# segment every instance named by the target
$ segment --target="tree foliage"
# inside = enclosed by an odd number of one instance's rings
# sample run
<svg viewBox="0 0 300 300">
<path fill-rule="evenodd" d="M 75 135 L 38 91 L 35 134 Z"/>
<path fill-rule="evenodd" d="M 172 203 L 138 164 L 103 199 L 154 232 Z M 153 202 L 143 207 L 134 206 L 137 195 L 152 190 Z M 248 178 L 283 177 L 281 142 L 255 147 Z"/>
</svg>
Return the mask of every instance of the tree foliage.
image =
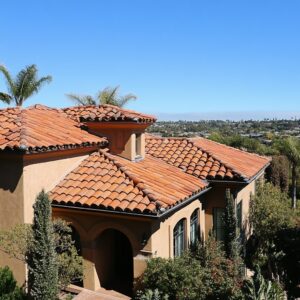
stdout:
<svg viewBox="0 0 300 300">
<path fill-rule="evenodd" d="M 58 283 L 59 289 L 63 289 L 67 285 L 75 281 L 81 281 L 83 277 L 83 258 L 78 254 L 73 240 L 72 239 L 72 231 L 67 222 L 60 219 L 56 219 L 52 221 L 54 243 L 55 247 L 56 261 L 58 265 Z M 32 224 L 21 224 L 9 230 L 0 232 L 0 250 L 8 254 L 9 256 L 25 262 L 27 261 L 27 257 L 34 247 Z"/>
<path fill-rule="evenodd" d="M 296 288 L 299 283 L 299 278 L 300 266 L 300 258 L 297 251 L 300 251 L 299 229 L 295 228 L 295 215 L 290 206 L 290 200 L 286 194 L 281 192 L 279 188 L 275 187 L 270 183 L 259 186 L 256 196 L 251 200 L 250 215 L 250 222 L 253 229 L 253 233 L 247 243 L 247 253 L 246 260 L 248 267 L 253 268 L 258 265 L 266 277 L 271 280 L 280 282 L 290 294 L 295 292 Z"/>
<path fill-rule="evenodd" d="M 190 300 L 213 299 L 241 299 L 240 289 L 242 282 L 242 278 L 236 275 L 234 266 L 234 262 L 226 258 L 220 244 L 211 237 L 205 244 L 199 243 L 197 248 L 193 253 L 189 252 L 179 257 L 172 259 L 167 259 L 157 258 L 149 260 L 147 266 L 146 270 L 142 278 L 142 284 L 143 288 L 153 290 L 158 289 L 162 295 L 168 295 L 170 299 L 186 299 Z"/>
<path fill-rule="evenodd" d="M 0 64 L 0 73 L 2 73 L 5 79 L 7 85 L 8 93 L 0 92 L 0 100 L 10 105 L 13 101 L 16 106 L 22 106 L 25 100 L 32 96 L 39 91 L 44 84 L 51 82 L 52 78 L 50 75 L 44 77 L 38 78 L 38 71 L 36 65 L 33 64 L 26 67 L 19 72 L 15 78 L 13 78 L 6 67 Z"/>
<path fill-rule="evenodd" d="M 224 247 L 226 255 L 227 258 L 233 260 L 238 259 L 240 255 L 240 251 L 239 246 L 237 230 L 237 221 L 235 207 L 235 201 L 232 194 L 231 195 L 230 189 L 227 189 L 225 199 L 226 197 L 226 203 L 224 215 Z"/>
<path fill-rule="evenodd" d="M 257 268 L 256 266 L 254 274 L 250 279 L 246 280 L 243 286 L 243 288 L 245 300 L 284 300 L 284 294 L 282 289 L 278 284 L 265 279 L 262 275 L 260 270 L 258 266 Z"/>
<path fill-rule="evenodd" d="M 51 205 L 47 195 L 43 190 L 38 196 L 34 205 L 34 215 L 32 229 L 32 246 L 27 254 L 26 261 L 28 265 L 28 291 L 31 298 L 36 300 L 43 299 L 53 300 L 56 299 L 58 292 L 58 265 L 56 257 L 53 230 L 53 226 L 51 220 Z"/>
<path fill-rule="evenodd" d="M 266 173 L 266 179 L 274 185 L 280 188 L 282 192 L 288 192 L 289 184 L 289 162 L 285 155 L 276 155 L 272 157 L 271 165 L 267 168 Z"/>
<path fill-rule="evenodd" d="M 300 227 L 295 227 L 293 228 L 282 229 L 277 232 L 275 240 L 275 246 L 278 252 L 281 252 L 280 259 L 278 263 L 280 272 L 280 279 L 285 288 L 288 292 L 289 296 L 294 297 L 300 297 Z"/>
<path fill-rule="evenodd" d="M 26 299 L 25 294 L 23 290 L 17 286 L 17 283 L 10 269 L 7 266 L 3 268 L 0 268 L 0 300 L 21 300 Z"/>
<path fill-rule="evenodd" d="M 72 230 L 68 224 L 68 223 L 61 219 L 57 219 L 53 221 L 54 232 L 55 248 L 57 256 L 58 268 L 58 276 L 59 288 L 62 289 L 72 282 L 77 282 L 83 280 L 83 258 L 79 255 L 75 246 L 75 243 L 72 239 Z"/>
<path fill-rule="evenodd" d="M 82 106 L 91 105 L 95 105 L 99 104 L 102 105 L 107 104 L 116 106 L 120 107 L 124 107 L 129 101 L 136 100 L 137 98 L 134 94 L 130 93 L 123 96 L 122 97 L 119 93 L 120 86 L 115 86 L 117 87 L 107 87 L 97 93 L 98 94 L 94 97 L 90 95 L 88 95 L 66 94 L 67 97 L 78 105 L 84 105 Z"/>
<path fill-rule="evenodd" d="M 250 205 L 250 224 L 252 228 L 255 235 L 263 240 L 268 240 L 269 238 L 274 236 L 279 229 L 286 228 L 293 226 L 294 222 L 293 217 L 293 213 L 290 207 L 290 200 L 286 193 L 281 192 L 279 188 L 276 187 L 270 183 L 266 183 L 264 184 L 258 185 L 256 195 L 252 197 Z"/>
<path fill-rule="evenodd" d="M 297 200 L 296 196 L 297 192 L 297 179 L 298 175 L 297 173 L 297 169 L 300 165 L 300 142 L 298 138 L 292 137 L 288 137 L 288 138 L 281 140 L 279 144 L 278 142 L 278 147 L 282 153 L 286 156 L 290 163 L 291 168 L 292 180 L 292 208 L 296 208 L 297 204 Z"/>
</svg>

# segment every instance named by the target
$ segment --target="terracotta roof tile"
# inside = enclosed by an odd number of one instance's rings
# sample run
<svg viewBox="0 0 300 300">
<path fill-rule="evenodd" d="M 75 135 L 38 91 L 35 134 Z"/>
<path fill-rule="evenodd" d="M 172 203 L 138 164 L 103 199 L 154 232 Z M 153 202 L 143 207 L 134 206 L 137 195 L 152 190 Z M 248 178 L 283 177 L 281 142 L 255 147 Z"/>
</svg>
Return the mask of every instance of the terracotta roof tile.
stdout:
<svg viewBox="0 0 300 300">
<path fill-rule="evenodd" d="M 246 152 L 202 138 L 195 138 L 191 139 L 183 138 L 163 138 L 147 135 L 146 140 L 146 153 L 154 157 L 162 160 L 183 170 L 189 174 L 193 175 L 202 179 L 217 180 L 222 180 L 245 181 L 249 180 L 269 164 L 270 160 L 269 158 Z"/>
<path fill-rule="evenodd" d="M 94 105 L 89 106 L 83 106 L 69 107 L 62 110 L 69 116 L 69 117 L 78 122 L 97 121 L 127 121 L 143 123 L 152 123 L 156 121 L 156 119 L 154 116 L 140 113 L 132 110 L 125 109 L 111 105 L 99 105 L 101 106 Z"/>
<path fill-rule="evenodd" d="M 174 206 L 206 188 L 207 183 L 183 172 L 177 168 L 167 164 L 149 155 L 144 160 L 137 162 L 133 162 L 111 154 L 102 150 L 99 152 L 94 153 L 87 158 L 49 193 L 54 204 L 59 205 L 76 205 L 104 209 L 143 213 L 144 214 L 158 214 L 157 206 L 167 209 Z"/>
<path fill-rule="evenodd" d="M 20 107 L 1 109 L 0 112 L 0 120 L 5 120 L 5 122 L 0 122 L 0 150 L 10 149 L 11 150 L 20 150 L 30 152 L 50 151 L 106 144 L 106 140 L 91 134 L 80 128 L 77 123 L 66 116 L 61 110 L 49 108 L 41 105 L 37 105 L 25 109 Z"/>
</svg>

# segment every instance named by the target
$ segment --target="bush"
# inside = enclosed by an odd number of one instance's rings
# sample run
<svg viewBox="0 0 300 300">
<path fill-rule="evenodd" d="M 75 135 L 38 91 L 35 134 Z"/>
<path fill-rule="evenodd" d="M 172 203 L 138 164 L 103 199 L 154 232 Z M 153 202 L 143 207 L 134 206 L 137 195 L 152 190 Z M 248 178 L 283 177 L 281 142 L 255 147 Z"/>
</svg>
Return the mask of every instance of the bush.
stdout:
<svg viewBox="0 0 300 300">
<path fill-rule="evenodd" d="M 210 237 L 205 244 L 199 244 L 193 253 L 189 252 L 180 257 L 169 259 L 156 258 L 148 261 L 147 267 L 141 281 L 144 290 L 153 290 L 157 289 L 162 295 L 168 295 L 170 300 L 181 299 L 191 300 L 228 299 L 243 299 L 240 290 L 243 278 L 236 274 L 234 262 L 225 258 L 225 254 L 219 243 Z"/>
<path fill-rule="evenodd" d="M 144 293 L 141 291 L 140 290 L 137 294 L 136 300 L 167 300 L 170 298 L 167 295 L 163 296 L 161 294 L 158 290 L 158 289 L 153 290 L 155 291 L 150 290 L 146 290 Z"/>
<path fill-rule="evenodd" d="M 170 299 L 191 299 L 189 300 L 203 299 L 203 285 L 201 280 L 204 275 L 202 270 L 198 262 L 187 255 L 173 259 L 169 259 L 157 258 L 149 260 L 142 281 L 143 288 L 153 290 L 157 289 L 164 295 L 168 295 Z"/>
<path fill-rule="evenodd" d="M 280 279 L 288 293 L 289 297 L 300 297 L 300 227 L 296 228 L 285 229 L 278 231 L 275 241 L 275 246 L 278 252 L 281 252 L 279 263 L 279 267 Z"/>
<path fill-rule="evenodd" d="M 275 246 L 275 240 L 277 232 L 280 230 L 293 227 L 295 223 L 294 220 L 294 214 L 290 206 L 291 202 L 286 193 L 281 192 L 279 188 L 275 187 L 270 183 L 266 183 L 266 184 L 258 186 L 258 188 L 256 196 L 252 198 L 250 208 L 250 224 L 253 230 L 253 233 L 247 243 L 247 251 L 246 262 L 249 268 L 254 268 L 255 265 L 259 265 L 264 273 L 267 274 L 269 279 L 277 278 L 278 274 L 278 262 L 282 254 L 281 251 L 278 251 Z"/>
<path fill-rule="evenodd" d="M 53 229 L 51 234 L 53 235 L 55 251 L 55 259 L 58 266 L 58 285 L 59 289 L 62 289 L 69 284 L 73 282 L 80 282 L 83 277 L 83 261 L 82 257 L 78 255 L 75 245 L 75 243 L 72 239 L 72 231 L 67 222 L 60 219 L 56 219 L 51 221 Z M 34 244 L 33 226 L 29 224 L 21 224 L 7 231 L 0 232 L 0 250 L 6 253 L 11 257 L 26 262 L 30 253 L 35 249 Z"/>
<path fill-rule="evenodd" d="M 22 289 L 17 286 L 17 283 L 11 271 L 8 267 L 3 267 L 5 268 L 0 268 L 0 300 L 19 300 L 26 299 L 25 294 Z"/>
<path fill-rule="evenodd" d="M 255 272 L 251 279 L 246 280 L 244 284 L 243 289 L 245 300 L 283 300 L 284 298 L 284 294 L 282 289 L 278 284 L 264 279 L 264 278 L 261 274 L 259 267 L 255 267 Z"/>
</svg>

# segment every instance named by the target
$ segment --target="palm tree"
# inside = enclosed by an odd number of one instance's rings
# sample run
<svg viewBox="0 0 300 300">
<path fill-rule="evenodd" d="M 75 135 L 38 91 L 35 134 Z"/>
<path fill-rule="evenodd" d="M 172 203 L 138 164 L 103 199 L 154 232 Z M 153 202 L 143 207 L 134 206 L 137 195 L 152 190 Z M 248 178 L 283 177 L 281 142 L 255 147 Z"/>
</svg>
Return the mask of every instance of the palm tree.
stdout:
<svg viewBox="0 0 300 300">
<path fill-rule="evenodd" d="M 296 209 L 297 200 L 296 196 L 297 188 L 296 184 L 297 180 L 297 169 L 300 165 L 300 143 L 298 139 L 297 138 L 289 137 L 290 138 L 284 139 L 281 143 L 280 148 L 283 154 L 287 157 L 289 161 L 291 166 L 292 178 L 292 207 Z"/>
<path fill-rule="evenodd" d="M 66 96 L 77 104 L 80 105 L 84 106 L 91 105 L 96 105 L 96 99 L 93 98 L 93 96 L 87 95 L 68 94 L 66 94 L 66 95 Z"/>
<path fill-rule="evenodd" d="M 119 90 L 120 86 L 117 86 L 113 88 L 109 87 L 107 87 L 101 91 L 100 91 L 98 95 L 98 99 L 100 104 L 109 104 L 121 107 L 125 106 L 128 102 L 132 100 L 136 100 L 137 98 L 134 94 L 130 93 L 126 95 L 122 96 L 119 95 Z"/>
<path fill-rule="evenodd" d="M 14 102 L 16 106 L 22 106 L 25 100 L 33 95 L 39 91 L 43 84 L 51 82 L 52 78 L 50 75 L 38 79 L 37 75 L 38 71 L 35 64 L 27 66 L 18 73 L 14 80 L 11 75 L 5 66 L 0 65 L 0 72 L 4 75 L 7 85 L 8 89 L 8 93 L 0 92 L 0 100 L 8 104 Z"/>
<path fill-rule="evenodd" d="M 104 104 L 108 104 L 120 107 L 124 107 L 129 101 L 137 99 L 137 97 L 133 94 L 129 94 L 122 96 L 119 95 L 119 90 L 120 86 L 115 86 L 117 87 L 107 87 L 101 91 L 100 90 L 96 96 L 96 97 L 91 96 L 89 95 L 85 95 L 67 94 L 66 96 L 72 100 L 77 104 L 82 105 L 95 105 L 98 103 L 103 105 Z"/>
</svg>

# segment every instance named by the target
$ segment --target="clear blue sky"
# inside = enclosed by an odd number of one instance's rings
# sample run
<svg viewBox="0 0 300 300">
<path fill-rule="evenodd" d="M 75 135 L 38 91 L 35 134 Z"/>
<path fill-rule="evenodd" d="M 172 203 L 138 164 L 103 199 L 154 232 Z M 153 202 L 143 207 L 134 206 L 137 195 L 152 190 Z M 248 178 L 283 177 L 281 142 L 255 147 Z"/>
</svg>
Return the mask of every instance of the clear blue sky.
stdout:
<svg viewBox="0 0 300 300">
<path fill-rule="evenodd" d="M 38 96 L 28 100 L 27 104 L 40 103 L 51 106 L 68 106 L 71 102 L 63 95 L 70 92 L 86 94 L 95 94 L 99 89 L 120 84 L 122 93 L 132 92 L 138 95 L 139 99 L 127 107 L 137 110 L 154 113 L 158 112 L 171 113 L 194 112 L 285 111 L 300 112 L 300 1 L 252 0 L 217 0 L 196 1 L 138 0 L 80 1 L 76 0 L 22 1 L 1 1 L 0 52 L 0 63 L 6 65 L 14 74 L 24 66 L 33 63 L 37 64 L 41 75 L 53 75 L 53 82 L 42 89 Z M 0 77 L 0 90 L 6 89 Z"/>
</svg>

